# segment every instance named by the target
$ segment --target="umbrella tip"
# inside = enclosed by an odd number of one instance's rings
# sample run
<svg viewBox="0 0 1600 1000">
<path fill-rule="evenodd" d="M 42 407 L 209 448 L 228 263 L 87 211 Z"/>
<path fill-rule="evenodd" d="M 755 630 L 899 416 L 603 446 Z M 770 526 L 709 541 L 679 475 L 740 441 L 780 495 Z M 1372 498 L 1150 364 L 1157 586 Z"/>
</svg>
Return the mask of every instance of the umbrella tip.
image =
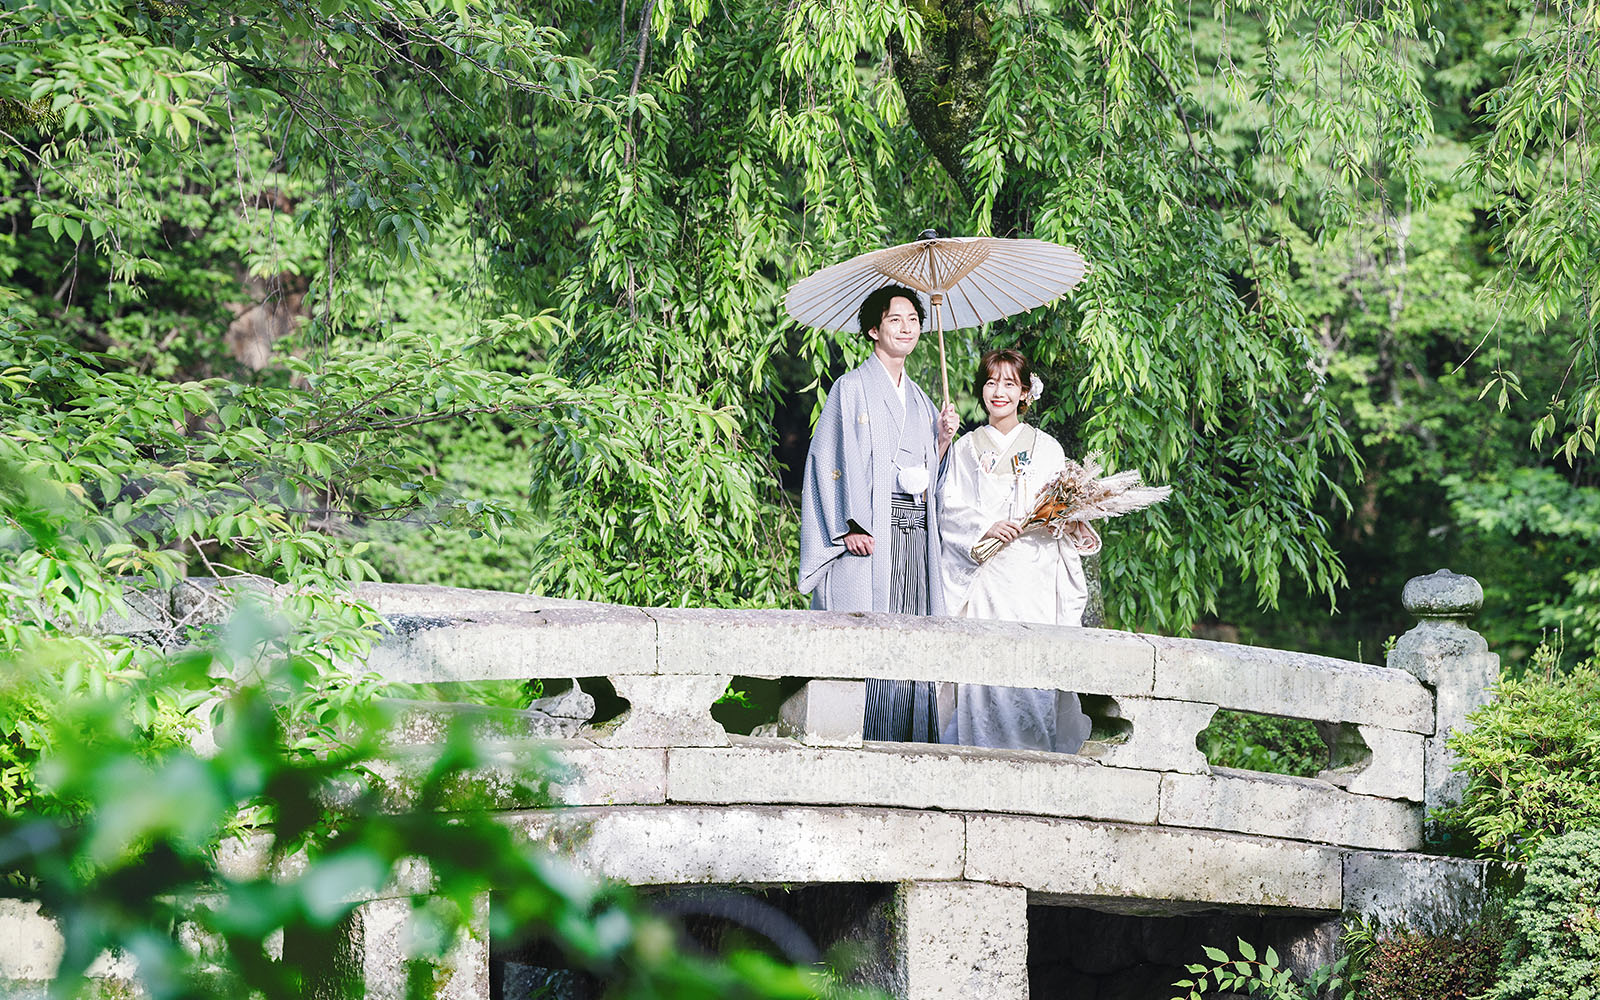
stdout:
<svg viewBox="0 0 1600 1000">
<path fill-rule="evenodd" d="M 935 230 L 930 228 L 922 231 L 919 235 L 919 240 L 935 240 L 939 238 L 939 233 Z"/>
</svg>

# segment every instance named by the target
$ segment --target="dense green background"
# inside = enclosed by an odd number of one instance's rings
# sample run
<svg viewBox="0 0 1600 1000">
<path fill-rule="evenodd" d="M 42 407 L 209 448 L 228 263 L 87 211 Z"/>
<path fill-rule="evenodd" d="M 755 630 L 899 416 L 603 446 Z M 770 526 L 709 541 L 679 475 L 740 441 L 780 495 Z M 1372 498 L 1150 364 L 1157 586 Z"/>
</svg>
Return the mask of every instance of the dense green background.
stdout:
<svg viewBox="0 0 1600 1000">
<path fill-rule="evenodd" d="M 793 480 L 821 388 L 864 349 L 859 341 L 795 327 L 781 314 L 781 290 L 815 266 L 923 229 L 1037 235 L 1080 245 L 1096 267 L 1063 306 L 953 340 L 957 379 L 989 343 L 1019 343 L 1034 354 L 1050 385 L 1039 419 L 1077 451 L 1093 448 L 1178 490 L 1170 505 L 1110 526 L 1104 563 L 1111 622 L 1376 659 L 1406 623 L 1397 595 L 1405 578 L 1446 564 L 1485 583 L 1483 630 L 1513 664 L 1553 628 L 1574 654 L 1600 641 L 1593 448 L 1593 210 L 1585 113 L 1594 111 L 1593 21 L 1563 5 L 1273 3 L 1195 12 L 1159 4 L 805 2 L 778 13 L 766 4 L 523 5 L 327 0 L 318 5 L 7 1 L 0 47 L 0 271 L 4 281 L 3 444 L 80 491 L 87 507 L 134 532 L 116 569 L 367 576 L 648 603 L 795 605 Z"/>
<path fill-rule="evenodd" d="M 1593 669 L 1571 667 L 1600 648 L 1600 495 L 1593 461 L 1600 428 L 1600 231 L 1592 123 L 1600 118 L 1600 15 L 1591 1 L 1261 0 L 1195 6 L 1124 0 L 641 0 L 504 4 L 477 0 L 0 0 L 0 848 L 64 908 L 88 907 L 68 965 L 79 969 L 106 944 L 138 945 L 175 969 L 158 996 L 210 995 L 158 922 L 204 900 L 215 841 L 364 767 L 371 681 L 351 670 L 375 635 L 371 611 L 342 597 L 344 584 L 377 577 L 650 604 L 796 607 L 794 479 L 826 384 L 865 353 L 863 341 L 794 326 L 781 311 L 783 289 L 820 265 L 935 229 L 1048 238 L 1082 247 L 1092 274 L 1062 305 L 951 339 L 958 385 L 983 346 L 1021 344 L 1048 382 L 1039 421 L 1077 454 L 1093 449 L 1176 489 L 1170 503 L 1108 525 L 1102 568 L 1111 625 L 1243 640 L 1376 662 L 1408 622 L 1398 602 L 1404 579 L 1445 565 L 1484 582 L 1482 629 L 1513 675 L 1462 750 L 1475 784 L 1456 820 L 1474 850 L 1522 858 L 1550 831 L 1591 823 Z M 528 859 L 503 843 L 452 868 L 463 894 L 513 877 L 578 958 L 643 996 L 691 994 L 720 979 L 755 994 L 808 995 L 817 985 L 772 968 L 681 969 L 642 923 L 600 941 L 611 901 L 550 894 L 547 872 L 489 870 Z M 296 815 L 334 874 L 275 889 L 274 909 L 240 898 L 230 974 L 292 975 L 258 967 L 262 926 L 332 927 L 349 908 L 312 905 L 339 878 L 381 881 L 398 855 L 454 850 L 426 820 L 400 843 L 368 815 L 308 807 Z M 131 587 L 188 575 L 281 585 L 275 625 L 226 630 L 183 657 L 95 629 Z M 1203 740 L 1214 761 L 1314 774 L 1320 746 L 1300 725 L 1227 716 Z M 213 697 L 245 732 L 234 755 L 201 762 L 185 744 Z M 187 824 L 140 810 L 135 780 L 205 796 Z M 235 682 L 233 662 L 268 668 L 262 684 Z M 933 351 L 921 351 L 916 376 L 935 385 Z M 447 749 L 441 780 L 471 762 Z"/>
</svg>

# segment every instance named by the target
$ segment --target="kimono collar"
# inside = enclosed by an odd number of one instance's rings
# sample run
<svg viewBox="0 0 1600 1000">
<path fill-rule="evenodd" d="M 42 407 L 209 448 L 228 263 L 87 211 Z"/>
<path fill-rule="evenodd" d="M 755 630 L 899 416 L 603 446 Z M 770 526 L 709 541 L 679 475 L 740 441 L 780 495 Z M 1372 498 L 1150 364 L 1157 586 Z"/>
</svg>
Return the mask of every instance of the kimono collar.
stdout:
<svg viewBox="0 0 1600 1000">
<path fill-rule="evenodd" d="M 906 384 L 908 376 L 902 367 L 900 382 L 896 383 L 894 376 L 874 350 L 872 357 L 888 381 L 890 386 L 895 392 L 898 398 L 902 411 L 906 409 Z"/>
<path fill-rule="evenodd" d="M 985 423 L 983 427 L 995 442 L 995 446 L 998 450 L 1003 452 L 1009 449 L 1023 429 L 1028 426 L 1025 422 L 1020 421 L 1008 432 L 1003 433 L 997 430 L 990 424 Z"/>
</svg>

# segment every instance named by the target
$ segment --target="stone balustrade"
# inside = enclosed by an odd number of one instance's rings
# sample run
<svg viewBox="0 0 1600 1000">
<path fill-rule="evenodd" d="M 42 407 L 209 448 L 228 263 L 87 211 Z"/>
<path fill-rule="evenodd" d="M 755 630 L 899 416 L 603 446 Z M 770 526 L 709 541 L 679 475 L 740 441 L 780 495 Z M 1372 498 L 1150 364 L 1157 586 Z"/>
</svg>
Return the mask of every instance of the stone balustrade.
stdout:
<svg viewBox="0 0 1600 1000">
<path fill-rule="evenodd" d="M 1369 849 L 1404 850 L 1419 847 L 1425 786 L 1424 743 L 1434 732 L 1434 694 L 1409 672 L 1297 653 L 1103 630 L 868 614 L 639 608 L 545 603 L 530 598 L 519 608 L 431 610 L 416 592 L 371 596 L 396 629 L 374 652 L 367 665 L 391 679 L 415 683 L 602 676 L 629 705 L 621 717 L 584 727 L 558 745 L 584 791 L 569 796 L 569 804 L 857 806 L 1030 815 L 1238 833 Z M 861 726 L 866 677 L 985 683 L 1079 691 L 1109 740 L 1093 740 L 1079 756 L 904 744 L 863 744 Z M 1345 759 L 1316 778 L 1290 778 L 1211 768 L 1195 742 L 1220 707 L 1318 722 Z M 804 687 L 784 705 L 776 739 L 729 736 L 710 711 L 735 676 L 804 679 Z M 629 775 L 624 786 L 602 775 Z"/>
<path fill-rule="evenodd" d="M 1463 622 L 1475 609 L 1470 578 L 1434 575 L 1408 584 L 1406 603 L 1424 622 L 1400 640 L 1386 668 L 1279 650 L 1095 629 L 870 614 L 637 608 L 438 588 L 370 585 L 356 592 L 390 622 L 366 666 L 391 680 L 417 684 L 506 680 L 603 678 L 627 706 L 612 719 L 592 719 L 594 701 L 575 686 L 523 713 L 415 704 L 397 733 L 397 742 L 427 742 L 454 715 L 472 715 L 509 773 L 536 759 L 555 759 L 566 775 L 553 789 L 557 810 L 518 798 L 518 783 L 484 774 L 507 823 L 592 872 L 639 885 L 896 883 L 896 993 L 906 997 L 1026 997 L 1028 905 L 1066 904 L 1119 912 L 1178 913 L 1219 907 L 1332 916 L 1347 908 L 1393 915 L 1407 886 L 1419 880 L 1477 878 L 1466 864 L 1412 854 L 1422 845 L 1424 807 L 1442 805 L 1456 789 L 1443 739 L 1484 696 L 1498 663 Z M 1096 723 L 1095 737 L 1076 755 L 862 741 L 863 690 L 869 677 L 1077 690 Z M 1220 708 L 1311 720 L 1330 746 L 1330 767 L 1312 779 L 1210 767 L 1196 740 Z M 794 690 L 767 737 L 730 734 L 713 716 L 712 707 L 736 677 L 785 679 Z M 210 591 L 186 583 L 150 614 L 203 619 Z M 479 971 L 445 992 L 479 996 L 489 943 L 462 966 Z M 382 967 L 383 935 L 358 950 L 366 969 Z M 407 780 L 401 763 L 390 782 L 403 799 Z M 382 974 L 371 974 L 367 994 L 384 995 Z"/>
</svg>

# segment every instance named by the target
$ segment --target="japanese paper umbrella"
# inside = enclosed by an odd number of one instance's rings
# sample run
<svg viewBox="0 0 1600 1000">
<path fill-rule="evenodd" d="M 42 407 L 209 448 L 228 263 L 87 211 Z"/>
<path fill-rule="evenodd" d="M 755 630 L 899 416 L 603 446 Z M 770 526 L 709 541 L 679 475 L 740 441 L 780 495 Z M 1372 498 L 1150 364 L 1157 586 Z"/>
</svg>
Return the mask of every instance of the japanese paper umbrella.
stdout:
<svg viewBox="0 0 1600 1000">
<path fill-rule="evenodd" d="M 1072 289 L 1085 275 L 1089 264 L 1077 250 L 1041 240 L 980 237 L 943 237 L 927 229 L 917 241 L 863 254 L 823 269 L 794 284 L 785 295 L 785 310 L 799 323 L 824 329 L 860 333 L 858 311 L 866 296 L 886 283 L 898 283 L 927 294 L 934 311 L 939 338 L 941 377 L 944 402 L 950 401 L 944 339 L 947 311 L 950 330 L 975 327 L 1045 305 Z"/>
</svg>

